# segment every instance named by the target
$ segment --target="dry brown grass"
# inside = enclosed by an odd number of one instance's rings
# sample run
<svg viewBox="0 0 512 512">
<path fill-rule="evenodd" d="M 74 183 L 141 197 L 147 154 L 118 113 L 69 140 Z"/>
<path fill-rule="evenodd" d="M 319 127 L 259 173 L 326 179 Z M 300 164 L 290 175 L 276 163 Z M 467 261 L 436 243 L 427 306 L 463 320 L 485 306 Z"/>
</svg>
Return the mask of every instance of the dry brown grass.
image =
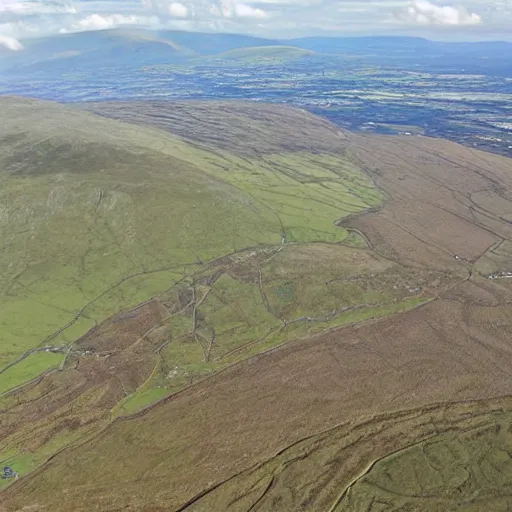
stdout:
<svg viewBox="0 0 512 512">
<path fill-rule="evenodd" d="M 142 125 L 147 125 L 159 128 L 211 149 L 223 149 L 243 155 L 259 155 L 277 153 L 285 151 L 341 152 L 347 145 L 344 133 L 329 122 L 317 116 L 290 106 L 249 102 L 197 101 L 173 102 L 144 101 L 135 103 L 131 102 L 113 102 L 91 103 L 80 106 L 87 110 L 108 117 Z"/>
<path fill-rule="evenodd" d="M 350 134 L 350 149 L 356 159 L 362 163 L 379 187 L 383 188 L 390 198 L 387 206 L 377 213 L 371 213 L 352 219 L 351 224 L 361 230 L 382 250 L 401 261 L 406 260 L 423 265 L 453 267 L 455 255 L 473 264 L 492 244 L 512 235 L 512 225 L 502 218 L 508 211 L 512 213 L 512 203 L 507 203 L 504 198 L 507 190 L 512 190 L 511 163 L 508 159 L 466 148 L 450 142 L 420 137 L 366 137 Z M 489 195 L 497 200 L 489 201 Z"/>
<path fill-rule="evenodd" d="M 466 321 L 467 311 L 477 315 L 481 306 L 462 304 L 456 299 L 444 299 L 400 316 L 357 327 L 338 330 L 318 339 L 298 343 L 267 355 L 254 358 L 198 386 L 136 418 L 119 421 L 88 445 L 62 453 L 43 470 L 8 491 L 18 505 L 39 502 L 54 510 L 110 510 L 167 507 L 172 510 L 203 490 L 258 461 L 272 457 L 275 452 L 304 437 L 338 423 L 357 420 L 384 411 L 394 411 L 439 402 L 451 402 L 512 394 L 512 384 L 508 377 L 512 369 L 509 341 L 510 312 L 503 311 L 509 321 L 507 327 L 492 334 L 492 322 L 483 325 L 477 320 Z M 402 438 L 404 431 L 396 427 L 392 446 L 406 446 L 410 439 Z M 365 458 L 348 467 L 346 477 L 360 470 Z M 366 458 L 381 453 L 370 450 Z"/>
</svg>

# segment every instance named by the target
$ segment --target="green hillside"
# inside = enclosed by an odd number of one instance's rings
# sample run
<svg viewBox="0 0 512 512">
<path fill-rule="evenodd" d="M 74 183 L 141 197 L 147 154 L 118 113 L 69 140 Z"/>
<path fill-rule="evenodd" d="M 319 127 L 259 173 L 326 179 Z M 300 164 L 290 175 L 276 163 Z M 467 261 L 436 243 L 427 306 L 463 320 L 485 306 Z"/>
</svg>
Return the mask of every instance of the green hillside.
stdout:
<svg viewBox="0 0 512 512">
<path fill-rule="evenodd" d="M 59 35 L 59 37 L 48 37 L 28 39 L 24 42 L 24 50 L 18 54 L 0 55 L 0 65 L 4 65 L 7 70 L 12 65 L 13 69 L 23 69 L 25 73 L 62 73 L 68 76 L 73 73 L 81 73 L 95 71 L 104 68 L 176 63 L 195 57 L 195 52 L 178 44 L 167 38 L 161 37 L 151 31 L 113 29 L 109 30 L 89 31 Z"/>
<path fill-rule="evenodd" d="M 56 105 L 4 98 L 1 109 L 8 122 L 2 124 L 0 161 L 3 246 L 2 252 L 0 361 L 5 368 L 32 349 L 50 346 L 61 349 L 102 320 L 124 307 L 142 302 L 183 276 L 186 266 L 216 258 L 233 250 L 233 233 L 237 231 L 237 242 L 240 246 L 281 241 L 281 227 L 273 214 L 229 184 L 204 172 L 204 155 L 169 136 L 101 119 L 85 113 L 76 113 Z M 19 381 L 13 376 L 16 367 L 0 373 L 0 393 L 30 376 L 25 371 Z M 60 364 L 63 355 L 55 354 L 53 366 Z M 268 222 L 266 232 L 261 229 L 262 218 Z M 215 240 L 207 236 L 215 228 Z M 39 364 L 31 378 L 42 370 Z M 16 121 L 22 115 L 23 125 Z"/>
<path fill-rule="evenodd" d="M 255 65 L 259 64 L 272 65 L 280 65 L 308 57 L 317 55 L 316 52 L 291 46 L 276 45 L 274 46 L 261 46 L 235 49 L 209 57 L 206 61 L 203 57 L 204 62 L 210 65 L 216 65 L 222 63 L 226 65 Z"/>
<path fill-rule="evenodd" d="M 3 244 L 0 259 L 0 409 L 5 418 L 1 425 L 0 459 L 15 465 L 22 474 L 30 472 L 61 448 L 93 434 L 117 416 L 132 413 L 225 367 L 280 344 L 331 327 L 416 306 L 425 299 L 406 292 L 391 293 L 381 284 L 372 284 L 375 271 L 386 281 L 404 278 L 408 271 L 365 252 L 366 241 L 358 232 L 338 226 L 338 219 L 380 205 L 384 196 L 346 153 L 344 137 L 328 123 L 298 110 L 272 107 L 272 115 L 262 110 L 212 104 L 210 121 L 197 122 L 204 114 L 204 104 L 180 105 L 187 113 L 173 135 L 166 125 L 158 129 L 143 125 L 143 118 L 127 123 L 49 102 L 4 97 L 0 99 L 0 226 Z M 231 127 L 221 138 L 216 136 L 219 119 Z M 342 275 L 349 281 L 358 274 L 357 281 L 345 288 L 335 281 Z M 426 279 L 413 271 L 411 279 Z M 251 144 L 242 143 L 249 132 Z"/>
<path fill-rule="evenodd" d="M 0 360 L 4 368 L 31 350 L 48 346 L 62 348 L 102 320 L 125 307 L 142 302 L 184 276 L 187 268 L 245 248 L 299 241 L 339 242 L 347 239 L 349 232 L 333 225 L 337 219 L 380 203 L 381 195 L 349 160 L 327 155 L 312 156 L 301 152 L 250 159 L 223 152 L 215 154 L 194 147 L 165 132 L 116 122 L 54 104 L 3 97 L 0 136 L 1 223 L 4 243 L 2 252 Z M 18 383 L 11 369 L 0 374 L 0 393 Z M 54 365 L 60 364 L 63 355 L 55 354 Z"/>
</svg>

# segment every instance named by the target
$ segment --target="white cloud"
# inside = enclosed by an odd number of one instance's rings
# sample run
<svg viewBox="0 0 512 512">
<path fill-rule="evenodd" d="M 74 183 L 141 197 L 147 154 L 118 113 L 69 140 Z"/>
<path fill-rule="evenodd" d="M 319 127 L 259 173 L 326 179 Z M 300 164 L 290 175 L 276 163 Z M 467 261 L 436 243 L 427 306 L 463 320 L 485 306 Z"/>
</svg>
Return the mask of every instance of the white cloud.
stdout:
<svg viewBox="0 0 512 512">
<path fill-rule="evenodd" d="M 282 5 L 305 6 L 318 4 L 322 4 L 322 0 L 258 0 L 258 4 L 267 4 Z"/>
<path fill-rule="evenodd" d="M 267 13 L 263 9 L 257 8 L 252 7 L 246 4 L 241 3 L 237 3 L 235 8 L 236 16 L 244 18 L 251 18 L 262 19 L 267 17 Z"/>
<path fill-rule="evenodd" d="M 154 17 L 142 17 L 134 15 L 113 14 L 109 15 L 92 14 L 73 23 L 69 27 L 65 27 L 60 30 L 60 33 L 76 32 L 80 31 L 97 30 L 102 30 L 114 28 L 121 26 L 127 26 L 131 25 L 140 26 L 146 26 L 158 23 L 158 19 Z"/>
<path fill-rule="evenodd" d="M 0 0 L 0 13 L 8 13 L 22 15 L 28 15 L 70 13 L 73 14 L 77 13 L 77 9 L 72 4 L 50 1 L 52 2 L 26 1 L 20 0 L 16 1 L 10 0 Z"/>
<path fill-rule="evenodd" d="M 260 8 L 249 5 L 245 3 L 240 3 L 236 0 L 220 0 L 218 3 L 214 1 L 208 10 L 209 18 L 223 18 L 229 20 L 236 20 L 237 18 L 244 19 L 263 19 L 269 17 L 266 11 Z"/>
<path fill-rule="evenodd" d="M 187 7 L 183 4 L 178 2 L 172 2 L 168 7 L 168 11 L 171 16 L 178 18 L 187 18 L 189 13 L 189 11 Z"/>
<path fill-rule="evenodd" d="M 236 5 L 235 1 L 229 0 L 220 0 L 218 7 L 215 2 L 212 4 L 210 12 L 215 16 L 219 16 L 230 19 L 234 17 Z"/>
<path fill-rule="evenodd" d="M 447 26 L 476 25 L 482 22 L 481 16 L 475 13 L 471 13 L 465 8 L 461 6 L 439 6 L 427 0 L 414 0 L 410 5 L 396 12 L 395 16 L 397 19 L 406 23 L 420 25 L 442 25 Z"/>
<path fill-rule="evenodd" d="M 240 32 L 269 37 L 288 37 L 325 34 L 339 36 L 390 34 L 417 35 L 441 39 L 496 38 L 512 39 L 512 0 L 0 0 L 0 34 L 14 38 L 22 42 L 25 38 L 67 32 L 131 26 L 158 27 L 182 30 Z"/>
<path fill-rule="evenodd" d="M 23 49 L 23 45 L 16 39 L 12 37 L 0 34 L 0 47 L 4 47 L 12 51 L 19 51 Z"/>
</svg>

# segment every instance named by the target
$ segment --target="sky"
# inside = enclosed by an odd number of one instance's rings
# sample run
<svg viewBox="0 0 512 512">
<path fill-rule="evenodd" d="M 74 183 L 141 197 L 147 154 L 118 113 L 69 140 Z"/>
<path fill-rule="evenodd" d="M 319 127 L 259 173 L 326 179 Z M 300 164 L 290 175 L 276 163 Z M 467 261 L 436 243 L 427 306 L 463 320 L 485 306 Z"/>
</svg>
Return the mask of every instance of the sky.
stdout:
<svg viewBox="0 0 512 512">
<path fill-rule="evenodd" d="M 20 52 L 23 48 L 23 41 L 28 38 L 82 31 L 99 30 L 120 27 L 164 28 L 197 31 L 243 33 L 275 38 L 318 35 L 344 36 L 365 35 L 403 35 L 427 37 L 440 40 L 512 40 L 512 0 L 0 0 L 0 49 Z"/>
</svg>

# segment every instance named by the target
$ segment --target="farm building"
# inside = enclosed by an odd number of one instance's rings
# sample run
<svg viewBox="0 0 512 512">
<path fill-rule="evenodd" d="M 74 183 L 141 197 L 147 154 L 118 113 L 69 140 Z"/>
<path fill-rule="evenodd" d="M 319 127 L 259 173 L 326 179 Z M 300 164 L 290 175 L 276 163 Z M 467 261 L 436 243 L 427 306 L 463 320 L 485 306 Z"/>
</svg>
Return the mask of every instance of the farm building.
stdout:
<svg viewBox="0 0 512 512">
<path fill-rule="evenodd" d="M 14 478 L 18 476 L 18 474 L 9 466 L 7 466 L 3 468 L 2 478 L 5 479 Z"/>
</svg>

